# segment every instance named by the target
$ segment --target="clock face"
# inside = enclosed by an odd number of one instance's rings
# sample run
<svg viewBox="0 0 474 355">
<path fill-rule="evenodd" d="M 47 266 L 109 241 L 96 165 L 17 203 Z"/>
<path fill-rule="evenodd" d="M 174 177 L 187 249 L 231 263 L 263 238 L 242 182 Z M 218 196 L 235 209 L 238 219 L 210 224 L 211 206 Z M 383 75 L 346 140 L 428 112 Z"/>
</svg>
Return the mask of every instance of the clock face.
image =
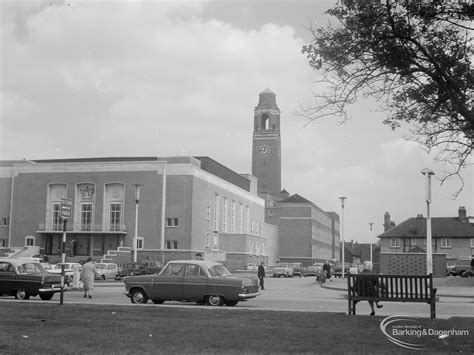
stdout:
<svg viewBox="0 0 474 355">
<path fill-rule="evenodd" d="M 264 156 L 268 156 L 271 151 L 270 147 L 268 145 L 264 144 L 263 144 L 259 146 L 258 150 L 260 154 Z"/>
</svg>

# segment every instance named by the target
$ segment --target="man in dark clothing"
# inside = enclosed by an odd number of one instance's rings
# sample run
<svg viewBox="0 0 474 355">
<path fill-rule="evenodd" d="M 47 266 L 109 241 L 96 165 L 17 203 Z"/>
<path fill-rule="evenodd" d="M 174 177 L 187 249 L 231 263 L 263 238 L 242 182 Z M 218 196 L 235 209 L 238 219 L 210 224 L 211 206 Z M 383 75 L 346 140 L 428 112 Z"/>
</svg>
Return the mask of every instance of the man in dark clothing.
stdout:
<svg viewBox="0 0 474 355">
<path fill-rule="evenodd" d="M 258 266 L 258 273 L 257 275 L 259 279 L 260 283 L 260 287 L 263 291 L 264 289 L 264 281 L 265 273 L 264 262 L 260 262 L 262 263 Z"/>
<path fill-rule="evenodd" d="M 322 269 L 323 269 L 324 272 L 326 272 L 326 278 L 329 280 L 331 277 L 331 267 L 328 261 L 326 260 L 324 264 Z"/>
</svg>

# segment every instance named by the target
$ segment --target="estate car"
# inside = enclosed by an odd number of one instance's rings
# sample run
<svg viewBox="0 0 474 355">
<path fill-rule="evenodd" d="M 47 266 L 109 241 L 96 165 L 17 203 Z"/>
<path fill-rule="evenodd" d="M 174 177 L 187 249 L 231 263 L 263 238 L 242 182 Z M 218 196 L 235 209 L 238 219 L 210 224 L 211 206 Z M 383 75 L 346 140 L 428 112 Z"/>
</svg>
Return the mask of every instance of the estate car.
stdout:
<svg viewBox="0 0 474 355">
<path fill-rule="evenodd" d="M 239 302 L 259 296 L 257 279 L 241 278 L 233 276 L 222 264 L 213 261 L 191 260 L 176 260 L 168 262 L 159 274 L 132 276 L 125 277 L 124 282 L 126 290 L 126 296 L 130 298 L 132 303 L 146 303 L 150 299 L 157 304 L 161 304 L 166 301 L 189 301 L 212 306 L 219 306 L 223 305 L 234 306 Z"/>
</svg>

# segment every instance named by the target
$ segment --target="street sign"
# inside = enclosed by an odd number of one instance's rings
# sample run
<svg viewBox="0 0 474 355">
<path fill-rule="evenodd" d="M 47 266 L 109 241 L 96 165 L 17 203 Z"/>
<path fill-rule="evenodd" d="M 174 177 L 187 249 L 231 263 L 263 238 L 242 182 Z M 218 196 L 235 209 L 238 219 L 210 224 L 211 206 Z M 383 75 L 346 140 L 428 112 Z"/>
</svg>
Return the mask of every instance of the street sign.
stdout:
<svg viewBox="0 0 474 355">
<path fill-rule="evenodd" d="M 72 217 L 72 199 L 66 198 L 62 198 L 61 201 L 60 210 L 61 214 L 61 218 L 66 219 Z"/>
</svg>

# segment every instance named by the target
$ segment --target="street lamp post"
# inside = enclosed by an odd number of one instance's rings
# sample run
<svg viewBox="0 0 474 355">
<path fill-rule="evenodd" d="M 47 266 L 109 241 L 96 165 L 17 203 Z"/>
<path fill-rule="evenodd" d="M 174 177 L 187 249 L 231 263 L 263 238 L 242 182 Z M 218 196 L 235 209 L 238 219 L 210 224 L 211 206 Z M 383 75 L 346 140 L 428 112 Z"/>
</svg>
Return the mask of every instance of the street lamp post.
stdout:
<svg viewBox="0 0 474 355">
<path fill-rule="evenodd" d="M 432 247 L 432 243 L 431 220 L 430 212 L 431 194 L 431 177 L 435 173 L 431 170 L 425 167 L 421 172 L 425 177 L 425 199 L 427 206 L 427 221 L 426 230 L 427 246 L 426 250 L 427 270 L 428 275 L 433 273 Z"/>
<path fill-rule="evenodd" d="M 342 249 L 342 273 L 341 277 L 344 278 L 345 278 L 345 252 L 344 229 L 344 204 L 346 197 L 342 197 L 344 196 L 338 198 L 341 200 L 342 213 L 341 216 L 341 229 Z"/>
<path fill-rule="evenodd" d="M 133 240 L 133 244 L 134 258 L 133 257 L 134 262 L 137 262 L 137 251 L 138 231 L 138 208 L 140 197 L 140 189 L 142 185 L 138 183 L 134 185 L 135 187 L 135 201 L 136 205 L 135 214 L 135 231 Z"/>
<path fill-rule="evenodd" d="M 372 232 L 373 224 L 375 224 L 371 222 L 370 224 L 369 222 L 370 230 L 370 262 L 373 263 L 373 256 L 372 252 L 373 254 L 372 247 L 373 249 L 372 245 L 373 241 L 372 240 Z"/>
</svg>

